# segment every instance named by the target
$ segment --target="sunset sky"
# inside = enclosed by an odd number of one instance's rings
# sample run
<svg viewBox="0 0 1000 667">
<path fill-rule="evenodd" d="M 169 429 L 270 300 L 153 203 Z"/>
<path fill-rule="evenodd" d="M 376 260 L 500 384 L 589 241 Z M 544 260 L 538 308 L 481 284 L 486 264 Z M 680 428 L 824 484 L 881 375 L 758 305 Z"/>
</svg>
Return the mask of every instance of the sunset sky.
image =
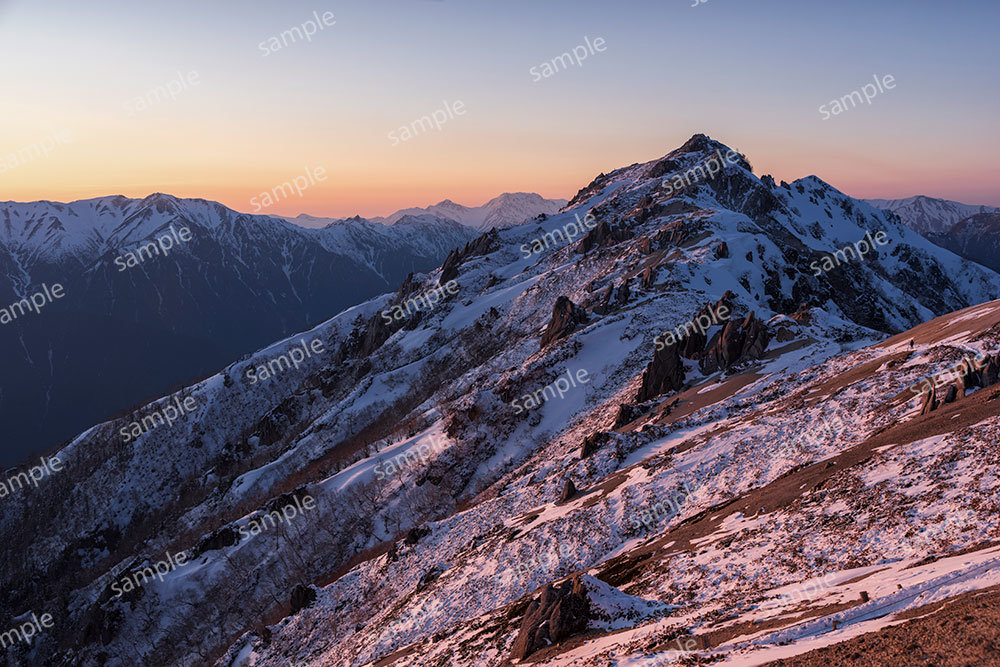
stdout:
<svg viewBox="0 0 1000 667">
<path fill-rule="evenodd" d="M 324 167 L 329 178 L 263 211 L 284 215 L 371 216 L 448 199 L 475 206 L 504 191 L 529 191 L 567 199 L 600 172 L 661 156 L 701 131 L 747 154 L 756 171 L 789 181 L 813 173 L 855 197 L 893 197 L 927 194 L 977 204 L 1000 205 L 998 49 L 996 35 L 1000 2 L 911 0 L 905 11 L 869 0 L 820 2 L 709 0 L 692 7 L 693 0 L 558 1 L 428 0 L 251 3 L 219 0 L 161 3 L 0 0 L 0 87 L 4 92 L 0 141 L 0 200 L 70 200 L 112 194 L 142 196 L 158 191 L 219 201 L 239 211 L 252 211 L 251 198 L 311 168 Z M 824 121 L 817 108 L 870 82 L 873 74 L 894 76 L 896 85 L 865 104 Z M 606 50 L 538 82 L 528 71 L 585 42 L 604 38 Z M 387 135 L 444 106 L 461 100 L 466 112 L 395 147 Z M 336 21 L 311 37 L 265 54 L 258 44 L 329 10 Z M 137 99 L 194 71 L 197 82 L 174 96 L 136 112 Z M 8 156 L 64 131 L 71 138 L 23 165 Z"/>
</svg>

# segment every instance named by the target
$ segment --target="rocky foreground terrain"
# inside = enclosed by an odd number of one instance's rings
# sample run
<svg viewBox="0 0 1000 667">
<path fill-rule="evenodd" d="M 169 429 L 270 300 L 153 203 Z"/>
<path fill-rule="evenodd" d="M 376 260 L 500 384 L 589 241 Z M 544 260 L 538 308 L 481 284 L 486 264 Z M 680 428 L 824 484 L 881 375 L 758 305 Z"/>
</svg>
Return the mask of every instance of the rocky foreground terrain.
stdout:
<svg viewBox="0 0 1000 667">
<path fill-rule="evenodd" d="M 54 615 L 53 630 L 5 654 L 9 665 L 472 665 L 865 664 L 992 664 L 997 661 L 996 588 L 1000 583 L 999 475 L 1000 275 L 930 243 L 890 214 L 848 197 L 812 175 L 789 184 L 754 175 L 745 155 L 711 175 L 703 168 L 679 188 L 663 186 L 730 150 L 701 134 L 662 158 L 599 175 L 558 213 L 484 235 L 451 252 L 440 269 L 408 277 L 396 293 L 373 298 L 312 329 L 267 347 L 174 396 L 196 400 L 198 412 L 123 444 L 118 430 L 159 406 L 153 404 L 82 433 L 59 453 L 66 469 L 5 503 L 0 528 L 6 546 L 0 607 L 15 619 L 32 611 Z M 327 352 L 252 384 L 245 373 L 315 339 Z M 182 549 L 191 560 L 119 597 L 112 585 Z M 460 290 L 396 324 L 381 312 L 453 281 Z M 843 251 L 870 233 L 888 241 L 858 258 Z M 295 504 L 296 515 L 261 529 L 265 517 Z M 729 316 L 703 327 L 691 325 L 724 306 Z M 839 252 L 835 268 L 817 272 L 810 266 Z"/>
</svg>

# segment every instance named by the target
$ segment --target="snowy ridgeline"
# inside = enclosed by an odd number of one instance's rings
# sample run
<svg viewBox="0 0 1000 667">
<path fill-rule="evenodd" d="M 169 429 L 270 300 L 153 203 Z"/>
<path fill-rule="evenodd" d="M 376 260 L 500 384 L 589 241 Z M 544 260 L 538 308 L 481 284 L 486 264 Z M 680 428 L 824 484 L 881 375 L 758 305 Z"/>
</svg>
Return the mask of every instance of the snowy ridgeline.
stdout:
<svg viewBox="0 0 1000 667">
<path fill-rule="evenodd" d="M 242 360 L 184 392 L 200 406 L 193 419 L 145 432 L 127 449 L 107 443 L 117 421 L 90 429 L 64 450 L 68 470 L 93 470 L 85 477 L 48 478 L 37 493 L 65 493 L 65 509 L 39 518 L 24 553 L 49 577 L 58 555 L 72 549 L 93 583 L 72 593 L 69 620 L 89 615 L 109 640 L 100 647 L 114 665 L 153 655 L 170 664 L 222 656 L 220 664 L 362 664 L 407 648 L 399 664 L 499 664 L 509 657 L 539 586 L 581 572 L 590 610 L 581 620 L 598 635 L 556 658 L 557 664 L 606 664 L 608 655 L 629 656 L 630 664 L 662 664 L 668 650 L 710 652 L 709 629 L 780 616 L 786 605 L 882 596 L 889 586 L 918 591 L 905 566 L 937 550 L 969 546 L 997 529 L 989 512 L 996 489 L 982 453 L 996 430 L 987 419 L 964 423 L 961 438 L 878 434 L 920 420 L 918 398 L 904 389 L 972 354 L 997 350 L 988 326 L 997 305 L 966 312 L 909 341 L 867 348 L 891 332 L 1000 294 L 1000 278 L 936 247 L 875 209 L 850 199 L 813 177 L 778 186 L 738 165 L 665 196 L 660 185 L 671 173 L 684 173 L 724 146 L 695 139 L 662 161 L 635 165 L 594 180 L 561 213 L 489 235 L 446 262 L 460 290 L 397 326 L 378 314 L 452 279 L 441 270 L 417 277 L 406 293 L 382 296 Z M 768 330 L 767 345 L 756 357 L 708 372 L 689 357 L 662 367 L 654 340 L 729 294 L 738 324 L 754 313 Z M 196 554 L 133 600 L 112 600 L 103 595 L 112 581 L 144 565 L 110 541 L 83 548 L 73 540 L 102 526 L 138 541 L 147 560 L 184 549 Z M 817 277 L 808 263 L 881 230 L 888 244 Z M 598 222 L 585 236 L 525 258 L 519 247 L 591 213 Z M 248 526 L 305 494 L 317 507 L 245 540 Z M 638 402 L 643 373 L 680 374 L 680 387 Z M 721 649 L 735 656 L 755 652 L 747 632 L 736 632 Z M 913 278 L 914 265 L 932 266 L 944 282 L 932 290 Z M 290 362 L 294 348 L 319 340 L 324 352 L 297 365 Z M 519 413 L 511 401 L 540 392 L 547 399 Z M 925 573 L 929 579 L 969 567 L 957 561 Z M 588 381 L 565 387 L 558 379 L 583 370 Z M 707 328 L 699 354 L 724 327 L 720 321 Z M 8 535 L 27 509 L 19 507 L 2 525 Z M 963 469 L 947 465 L 958 452 L 973 452 Z M 959 399 L 977 407 L 987 392 L 982 389 Z M 269 377 L 251 383 L 247 371 L 264 366 Z M 793 295 L 819 306 L 796 313 Z M 978 586 L 988 580 L 970 571 L 963 586 Z M 154 526 L 141 518 L 156 509 L 164 519 Z M 268 363 L 284 356 L 290 361 L 272 374 Z M 924 598 L 883 600 L 911 607 Z M 790 484 L 787 475 L 822 475 Z M 81 640 L 80 653 L 99 650 Z"/>
</svg>

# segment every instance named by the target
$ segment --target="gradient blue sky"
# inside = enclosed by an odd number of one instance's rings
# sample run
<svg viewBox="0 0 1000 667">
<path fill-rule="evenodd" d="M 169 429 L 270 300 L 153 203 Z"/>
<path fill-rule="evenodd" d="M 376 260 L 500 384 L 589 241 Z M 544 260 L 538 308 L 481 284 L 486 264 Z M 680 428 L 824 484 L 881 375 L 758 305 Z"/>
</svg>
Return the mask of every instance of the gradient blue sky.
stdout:
<svg viewBox="0 0 1000 667">
<path fill-rule="evenodd" d="M 251 3 L 219 0 L 152 3 L 0 0 L 0 89 L 5 92 L 0 133 L 0 158 L 65 127 L 73 141 L 55 147 L 48 156 L 0 172 L 0 200 L 70 199 L 109 194 L 140 196 L 156 191 L 218 200 L 238 210 L 251 211 L 250 198 L 311 167 L 323 166 L 331 177 L 264 211 L 283 214 L 376 215 L 447 198 L 476 205 L 503 191 L 534 191 L 568 198 L 600 172 L 662 155 L 702 131 L 747 154 L 756 170 L 786 181 L 813 173 L 852 195 L 895 197 L 924 194 L 1000 206 L 997 120 L 1000 104 L 996 30 L 1000 2 L 860 1 L 818 2 L 711 0 L 692 8 L 692 0 L 639 0 L 631 2 L 428 0 Z M 468 113 L 394 148 L 385 135 L 440 107 L 443 100 L 464 102 Z M 264 57 L 257 43 L 311 17 L 332 10 L 337 23 L 305 41 Z M 827 121 L 817 108 L 869 82 L 873 74 L 895 76 L 896 88 Z M 528 70 L 583 42 L 604 37 L 608 49 L 550 78 L 534 83 Z M 198 71 L 201 83 L 131 118 L 123 105 L 176 77 L 177 72 Z"/>
</svg>

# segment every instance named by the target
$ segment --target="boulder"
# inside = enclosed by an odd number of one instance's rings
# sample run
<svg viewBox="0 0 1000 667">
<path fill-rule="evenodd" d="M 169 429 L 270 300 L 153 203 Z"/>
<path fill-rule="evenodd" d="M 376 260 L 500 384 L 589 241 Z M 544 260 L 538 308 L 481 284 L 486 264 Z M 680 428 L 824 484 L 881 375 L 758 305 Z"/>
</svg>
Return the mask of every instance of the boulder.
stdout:
<svg viewBox="0 0 1000 667">
<path fill-rule="evenodd" d="M 653 360 L 648 364 L 642 375 L 641 386 L 637 395 L 636 400 L 641 403 L 671 391 L 676 391 L 683 387 L 685 373 L 678 343 L 674 342 L 654 352 Z"/>
<path fill-rule="evenodd" d="M 626 403 L 620 405 L 616 416 L 613 428 L 618 428 L 629 423 L 638 417 L 642 413 L 634 405 Z"/>
<path fill-rule="evenodd" d="M 561 504 L 569 501 L 577 494 L 577 490 L 572 480 L 567 479 L 560 494 L 557 504 Z"/>
<path fill-rule="evenodd" d="M 641 286 L 645 289 L 650 289 L 653 285 L 653 269 L 651 266 L 647 266 L 642 274 L 641 282 Z"/>
<path fill-rule="evenodd" d="M 706 374 L 721 370 L 727 370 L 742 362 L 762 357 L 767 347 L 770 337 L 766 324 L 751 312 L 743 321 L 729 320 L 722 329 L 713 336 L 700 363 L 701 370 Z"/>
<path fill-rule="evenodd" d="M 232 526 L 224 526 L 201 540 L 196 547 L 192 558 L 195 558 L 206 552 L 220 549 L 237 544 L 240 540 L 237 532 Z"/>
<path fill-rule="evenodd" d="M 988 357 L 983 366 L 980 372 L 981 382 L 981 386 L 986 387 L 991 386 L 997 383 L 1000 376 L 1000 365 L 997 354 Z"/>
<path fill-rule="evenodd" d="M 619 305 L 627 304 L 631 294 L 627 279 L 623 280 L 618 288 L 616 298 L 616 303 Z"/>
<path fill-rule="evenodd" d="M 613 245 L 631 238 L 632 235 L 626 227 L 609 225 L 606 221 L 602 221 L 588 232 L 578 243 L 575 250 L 580 253 L 586 253 L 593 249 Z"/>
<path fill-rule="evenodd" d="M 939 404 L 936 395 L 936 388 L 932 387 L 923 394 L 923 397 L 920 410 L 920 415 L 928 414 L 938 408 Z"/>
<path fill-rule="evenodd" d="M 520 628 L 512 649 L 511 660 L 521 661 L 537 651 L 551 644 L 557 644 L 586 630 L 591 618 L 590 600 L 578 574 L 574 579 L 555 586 L 551 583 L 545 585 L 538 600 L 533 600 L 529 605 L 522 620 Z"/>
<path fill-rule="evenodd" d="M 404 543 L 408 545 L 414 545 L 423 537 L 429 534 L 430 530 L 425 527 L 413 527 L 407 534 L 404 539 Z"/>
<path fill-rule="evenodd" d="M 312 604 L 316 598 L 316 592 L 313 588 L 298 583 L 293 589 L 290 600 L 291 608 L 291 614 L 294 614 Z"/>
<path fill-rule="evenodd" d="M 576 329 L 577 325 L 586 321 L 586 315 L 584 311 L 573 303 L 568 297 L 559 296 L 553 307 L 552 317 L 542 334 L 540 347 L 544 348 L 554 341 L 564 338 Z"/>
<path fill-rule="evenodd" d="M 955 383 L 948 386 L 943 401 L 944 404 L 954 403 L 958 395 L 958 391 Z"/>
<path fill-rule="evenodd" d="M 602 431 L 598 431 L 585 437 L 582 444 L 580 454 L 581 459 L 588 457 L 600 449 L 601 445 L 607 442 L 610 438 L 609 434 Z"/>
</svg>

